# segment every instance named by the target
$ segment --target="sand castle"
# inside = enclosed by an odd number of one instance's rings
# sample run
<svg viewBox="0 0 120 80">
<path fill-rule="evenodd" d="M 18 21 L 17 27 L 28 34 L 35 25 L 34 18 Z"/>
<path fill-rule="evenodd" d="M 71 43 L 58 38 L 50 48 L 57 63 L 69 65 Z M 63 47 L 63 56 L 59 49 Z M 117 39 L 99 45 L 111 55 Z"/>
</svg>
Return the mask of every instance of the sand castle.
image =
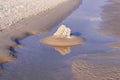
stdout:
<svg viewBox="0 0 120 80">
<path fill-rule="evenodd" d="M 53 35 L 42 39 L 41 41 L 46 44 L 52 46 L 72 46 L 79 45 L 84 43 L 84 39 L 76 36 L 71 35 L 71 29 L 69 28 L 65 25 L 61 25 Z"/>
<path fill-rule="evenodd" d="M 41 39 L 41 43 L 42 42 L 50 46 L 53 46 L 55 49 L 56 50 L 61 53 L 63 54 L 63 53 L 67 54 L 65 53 L 70 53 L 71 52 L 70 49 L 72 46 L 82 45 L 84 43 L 84 39 L 76 36 L 71 35 L 71 29 L 65 25 L 61 25 L 53 35 L 45 38 Z M 62 48 L 63 47 L 65 48 Z"/>
<path fill-rule="evenodd" d="M 65 25 L 61 25 L 58 29 L 53 35 L 54 36 L 58 38 L 70 38 L 71 36 L 70 37 L 71 31 L 72 30 Z"/>
</svg>

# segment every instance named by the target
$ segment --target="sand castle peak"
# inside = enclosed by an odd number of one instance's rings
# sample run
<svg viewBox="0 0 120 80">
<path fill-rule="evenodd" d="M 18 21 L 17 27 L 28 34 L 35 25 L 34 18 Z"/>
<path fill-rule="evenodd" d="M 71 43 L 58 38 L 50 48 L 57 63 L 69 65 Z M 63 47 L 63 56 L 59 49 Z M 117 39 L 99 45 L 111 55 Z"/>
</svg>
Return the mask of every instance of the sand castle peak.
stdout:
<svg viewBox="0 0 120 80">
<path fill-rule="evenodd" d="M 71 31 L 71 29 L 65 25 L 61 25 L 53 35 L 54 36 L 58 38 L 70 38 L 71 36 L 70 37 Z"/>
</svg>

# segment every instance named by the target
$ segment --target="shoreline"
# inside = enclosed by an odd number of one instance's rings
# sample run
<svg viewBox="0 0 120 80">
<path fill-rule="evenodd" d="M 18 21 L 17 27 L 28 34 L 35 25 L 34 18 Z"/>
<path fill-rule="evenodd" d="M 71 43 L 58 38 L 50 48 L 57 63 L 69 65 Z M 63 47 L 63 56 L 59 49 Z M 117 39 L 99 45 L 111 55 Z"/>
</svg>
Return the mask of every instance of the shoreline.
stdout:
<svg viewBox="0 0 120 80">
<path fill-rule="evenodd" d="M 18 1 L 20 0 L 6 0 L 8 1 L 3 0 L 1 1 L 0 2 L 0 24 L 1 22 L 0 26 L 0 30 L 9 29 L 11 25 L 25 18 L 27 18 L 31 16 L 37 15 L 39 13 L 51 10 L 52 9 L 60 4 L 62 4 L 68 1 L 69 0 L 54 0 L 54 3 L 53 0 L 38 0 L 40 1 L 32 0 L 25 0 L 27 1 L 22 0 Z"/>
<path fill-rule="evenodd" d="M 8 51 L 6 47 L 11 46 L 17 47 L 17 44 L 10 39 L 13 38 L 22 38 L 22 39 L 26 37 L 26 33 L 35 34 L 39 34 L 44 31 L 45 33 L 45 31 L 49 31 L 53 27 L 64 19 L 69 15 L 71 15 L 69 14 L 78 7 L 81 2 L 80 0 L 75 0 L 74 2 L 71 0 L 67 2 L 66 2 L 63 4 L 61 4 L 49 11 L 47 11 L 38 15 L 34 16 L 24 19 L 13 25 L 12 25 L 10 29 L 3 30 L 0 35 L 0 39 L 1 37 L 0 42 L 1 42 L 0 47 L 0 61 L 2 61 L 2 58 L 3 60 L 5 56 L 6 58 L 6 54 L 8 58 L 9 54 L 9 49 Z"/>
<path fill-rule="evenodd" d="M 108 0 L 108 3 L 111 3 L 106 6 L 103 6 L 103 10 L 102 17 L 103 20 L 100 27 L 100 30 L 99 30 L 101 34 L 109 36 L 115 39 L 115 40 L 116 41 L 111 44 L 107 44 L 113 48 L 120 49 L 120 26 L 119 28 L 120 24 L 119 23 L 120 19 L 120 15 L 119 17 L 120 11 L 120 1 L 118 0 Z"/>
</svg>

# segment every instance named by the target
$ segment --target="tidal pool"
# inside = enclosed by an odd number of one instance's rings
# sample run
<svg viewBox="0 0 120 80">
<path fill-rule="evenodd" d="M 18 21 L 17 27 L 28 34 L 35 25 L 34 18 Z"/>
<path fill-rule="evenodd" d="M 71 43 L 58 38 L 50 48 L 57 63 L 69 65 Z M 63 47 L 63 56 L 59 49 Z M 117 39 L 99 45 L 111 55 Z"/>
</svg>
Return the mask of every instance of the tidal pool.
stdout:
<svg viewBox="0 0 120 80">
<path fill-rule="evenodd" d="M 28 37 L 21 41 L 21 42 L 24 47 L 25 48 L 17 49 L 17 59 L 11 62 L 4 64 L 3 65 L 3 72 L 1 76 L 0 75 L 0 80 L 120 80 L 120 61 L 119 63 L 120 58 L 119 49 L 115 49 L 109 46 L 108 44 L 116 41 L 114 37 L 103 35 L 97 31 L 102 27 L 100 27 L 102 23 L 101 22 L 103 21 L 101 13 L 102 13 L 104 8 L 101 6 L 105 6 L 109 3 L 105 1 L 107 0 L 83 0 L 83 1 L 79 8 L 73 12 L 73 13 L 60 23 L 48 33 L 45 34 L 32 36 Z M 76 32 L 80 33 L 80 37 L 84 38 L 86 40 L 85 44 L 81 46 L 77 46 L 70 48 L 68 47 L 67 49 L 69 53 L 70 54 L 61 54 L 60 51 L 55 50 L 53 47 L 45 45 L 39 41 L 41 39 L 51 35 L 56 31 L 57 27 L 61 25 L 62 24 L 68 25 L 71 29 L 73 33 Z M 64 49 L 66 48 L 61 48 Z"/>
</svg>

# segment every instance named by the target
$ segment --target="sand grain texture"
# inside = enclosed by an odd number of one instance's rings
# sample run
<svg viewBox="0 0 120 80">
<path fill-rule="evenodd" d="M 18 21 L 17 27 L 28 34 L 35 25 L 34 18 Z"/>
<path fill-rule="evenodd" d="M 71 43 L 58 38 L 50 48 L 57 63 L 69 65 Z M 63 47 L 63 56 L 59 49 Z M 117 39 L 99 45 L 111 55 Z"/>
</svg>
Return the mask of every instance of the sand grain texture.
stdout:
<svg viewBox="0 0 120 80">
<path fill-rule="evenodd" d="M 112 62 L 111 62 L 107 61 L 109 62 L 105 61 L 97 61 L 97 59 L 93 60 L 95 61 L 84 60 L 80 60 L 73 63 L 72 68 L 73 73 L 76 80 L 120 80 L 120 67 L 119 69 L 120 65 L 117 65 L 120 63 L 115 63 L 114 61 Z"/>
</svg>

